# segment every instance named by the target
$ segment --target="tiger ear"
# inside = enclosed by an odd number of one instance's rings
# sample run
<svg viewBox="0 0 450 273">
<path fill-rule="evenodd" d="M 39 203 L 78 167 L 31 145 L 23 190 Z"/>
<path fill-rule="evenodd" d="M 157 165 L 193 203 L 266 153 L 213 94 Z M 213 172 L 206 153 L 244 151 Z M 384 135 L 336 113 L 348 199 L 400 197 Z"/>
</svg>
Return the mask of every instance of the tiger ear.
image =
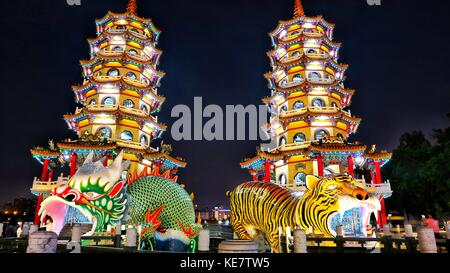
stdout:
<svg viewBox="0 0 450 273">
<path fill-rule="evenodd" d="M 306 180 L 306 185 L 307 189 L 311 190 L 316 186 L 320 179 L 320 178 L 313 175 L 307 175 Z"/>
</svg>

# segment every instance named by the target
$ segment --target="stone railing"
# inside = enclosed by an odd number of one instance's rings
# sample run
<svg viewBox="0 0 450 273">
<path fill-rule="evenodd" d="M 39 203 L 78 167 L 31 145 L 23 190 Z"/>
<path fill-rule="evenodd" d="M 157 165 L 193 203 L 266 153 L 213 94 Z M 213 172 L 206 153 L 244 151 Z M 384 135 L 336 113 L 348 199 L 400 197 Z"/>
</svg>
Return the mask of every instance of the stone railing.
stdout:
<svg viewBox="0 0 450 273">
<path fill-rule="evenodd" d="M 126 83 L 131 84 L 138 87 L 145 88 L 143 87 L 148 87 L 149 85 L 148 83 L 142 82 L 125 76 L 124 75 L 123 79 Z"/>
<path fill-rule="evenodd" d="M 303 55 L 297 55 L 299 56 L 295 56 L 285 57 L 280 60 L 283 63 L 288 63 L 300 60 L 302 56 Z"/>
<path fill-rule="evenodd" d="M 117 51 L 119 50 L 109 50 L 103 49 L 105 50 L 101 50 L 99 53 L 104 56 L 119 56 L 123 54 L 124 52 L 123 50 Z"/>
<path fill-rule="evenodd" d="M 282 38 L 281 37 L 281 41 L 285 42 L 293 40 L 299 37 L 300 35 L 300 33 L 292 35 L 287 35 Z"/>
<path fill-rule="evenodd" d="M 309 111 L 313 113 L 337 113 L 339 110 L 339 108 L 335 107 L 320 107 L 310 106 L 312 107 L 308 107 Z"/>
<path fill-rule="evenodd" d="M 127 53 L 127 55 L 131 58 L 144 62 L 146 62 L 150 60 L 150 58 L 146 56 L 142 55 Z"/>
<path fill-rule="evenodd" d="M 303 149 L 307 148 L 311 145 L 311 141 L 304 141 L 306 142 L 301 142 L 285 144 L 286 145 L 278 146 L 277 148 L 269 150 L 269 152 L 272 152 L 277 150 L 282 151 L 286 151 L 298 149 Z"/>
<path fill-rule="evenodd" d="M 119 75 L 117 76 L 94 76 L 94 79 L 97 81 L 102 82 L 115 81 L 120 80 L 121 76 Z"/>
<path fill-rule="evenodd" d="M 114 105 L 96 104 L 91 104 L 87 106 L 88 110 L 97 111 L 113 111 L 118 109 L 118 105 Z"/>
<path fill-rule="evenodd" d="M 330 56 L 326 53 L 322 52 L 323 53 L 305 53 L 305 55 L 311 58 L 315 58 L 324 59 L 329 57 Z"/>
<path fill-rule="evenodd" d="M 113 34 L 121 34 L 126 32 L 128 30 L 126 29 L 117 29 L 109 28 L 107 31 L 108 33 Z"/>
<path fill-rule="evenodd" d="M 324 33 L 317 30 L 303 30 L 303 34 L 306 36 L 311 37 L 321 37 L 325 34 Z"/>
<path fill-rule="evenodd" d="M 290 110 L 283 112 L 280 113 L 280 117 L 287 117 L 291 116 L 300 115 L 306 113 L 308 108 L 306 107 L 303 108 Z"/>
<path fill-rule="evenodd" d="M 308 82 L 315 84 L 332 84 L 334 81 L 334 79 L 332 78 L 307 78 Z"/>
<path fill-rule="evenodd" d="M 149 39 L 149 37 L 147 35 L 137 32 L 130 30 L 128 32 L 133 35 L 141 39 Z"/>
<path fill-rule="evenodd" d="M 298 86 L 304 83 L 305 81 L 306 80 L 302 79 L 298 81 L 294 81 L 283 83 L 281 83 L 280 86 L 282 88 L 289 88 L 293 87 Z"/>
<path fill-rule="evenodd" d="M 42 181 L 36 177 L 35 177 L 33 181 L 33 185 L 31 189 L 32 192 L 49 192 L 55 188 L 56 188 L 62 185 L 67 185 L 68 181 L 69 181 L 69 177 L 65 177 L 62 175 L 55 181 Z"/>
<path fill-rule="evenodd" d="M 148 113 L 144 111 L 139 109 L 126 107 L 121 105 L 120 107 L 119 105 L 120 110 L 124 112 L 140 116 L 145 117 L 149 116 L 149 114 Z"/>
<path fill-rule="evenodd" d="M 389 180 L 383 183 L 379 184 L 370 183 L 366 183 L 364 179 L 355 179 L 356 182 L 363 188 L 367 189 L 368 192 L 376 195 L 380 197 L 381 195 L 385 198 L 387 198 L 391 196 L 393 192 L 391 188 L 390 182 Z"/>
</svg>

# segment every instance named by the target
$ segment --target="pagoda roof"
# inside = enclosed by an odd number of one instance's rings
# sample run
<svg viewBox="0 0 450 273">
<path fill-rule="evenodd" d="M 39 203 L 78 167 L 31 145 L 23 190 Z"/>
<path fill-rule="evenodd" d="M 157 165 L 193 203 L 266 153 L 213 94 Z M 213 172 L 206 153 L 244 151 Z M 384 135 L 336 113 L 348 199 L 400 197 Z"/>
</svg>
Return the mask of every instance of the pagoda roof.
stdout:
<svg viewBox="0 0 450 273">
<path fill-rule="evenodd" d="M 143 24 L 148 28 L 157 36 L 159 36 L 161 32 L 154 24 L 152 20 L 150 19 L 143 18 L 129 12 L 121 13 L 115 13 L 109 10 L 105 16 L 101 18 L 96 20 L 97 27 L 98 26 L 102 25 L 109 21 L 114 20 L 128 18 L 126 19 L 131 19 L 135 21 L 139 22 Z"/>
<path fill-rule="evenodd" d="M 37 147 L 30 150 L 30 151 L 33 156 L 36 156 L 44 158 L 56 158 L 60 155 L 58 151 L 56 150 L 45 149 L 41 147 Z"/>
<path fill-rule="evenodd" d="M 335 24 L 333 24 L 325 20 L 322 15 L 317 16 L 313 17 L 308 17 L 303 15 L 289 20 L 281 20 L 279 21 L 277 26 L 273 31 L 269 32 L 269 36 L 273 39 L 275 35 L 276 35 L 287 26 L 290 26 L 296 24 L 301 24 L 299 25 L 306 23 L 318 24 L 319 26 L 324 27 L 326 31 L 330 30 L 329 36 L 332 38 L 332 33 L 335 26 Z"/>
</svg>

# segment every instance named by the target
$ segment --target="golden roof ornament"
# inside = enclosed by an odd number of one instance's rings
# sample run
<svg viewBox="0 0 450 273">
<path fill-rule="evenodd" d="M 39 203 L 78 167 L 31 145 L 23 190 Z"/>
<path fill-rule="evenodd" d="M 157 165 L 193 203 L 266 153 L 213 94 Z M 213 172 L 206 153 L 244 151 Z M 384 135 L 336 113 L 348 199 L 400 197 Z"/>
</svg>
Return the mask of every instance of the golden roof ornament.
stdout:
<svg viewBox="0 0 450 273">
<path fill-rule="evenodd" d="M 127 7 L 127 12 L 129 12 L 131 14 L 136 15 L 137 13 L 137 0 L 129 0 Z"/>
<path fill-rule="evenodd" d="M 304 10 L 301 0 L 295 0 L 294 17 L 295 18 L 301 17 L 305 15 L 304 12 Z"/>
</svg>

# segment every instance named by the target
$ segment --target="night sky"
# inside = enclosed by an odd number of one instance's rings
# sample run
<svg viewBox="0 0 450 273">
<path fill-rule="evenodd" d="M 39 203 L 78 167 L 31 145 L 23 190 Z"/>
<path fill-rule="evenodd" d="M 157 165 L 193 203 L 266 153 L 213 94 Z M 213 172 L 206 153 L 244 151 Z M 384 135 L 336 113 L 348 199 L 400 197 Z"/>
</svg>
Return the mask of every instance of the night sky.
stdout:
<svg viewBox="0 0 450 273">
<path fill-rule="evenodd" d="M 379 148 L 396 148 L 401 133 L 420 129 L 430 135 L 432 129 L 449 126 L 445 114 L 449 112 L 450 92 L 448 36 L 450 2 L 438 0 L 419 1 L 401 0 L 382 0 L 382 6 L 369 6 L 365 0 L 304 0 L 305 13 L 310 16 L 322 14 L 330 22 L 336 24 L 335 41 L 343 43 L 339 62 L 348 64 L 346 87 L 356 89 L 351 112 L 364 119 L 354 139 L 369 145 L 377 143 Z M 103 17 L 108 10 L 124 12 L 127 0 L 81 0 L 81 6 L 69 6 L 65 0 L 39 1 L 15 0 L 1 2 L 0 33 L 1 125 L 0 203 L 22 196 L 31 197 L 29 190 L 34 176 L 39 176 L 41 166 L 31 158 L 29 149 L 37 145 L 46 146 L 48 139 L 76 138 L 68 128 L 61 115 L 73 112 L 76 107 L 71 85 L 82 83 L 79 59 L 89 59 L 89 48 L 85 38 L 96 38 L 95 19 Z M 270 70 L 267 52 L 272 48 L 267 33 L 275 29 L 278 21 L 292 18 L 294 0 L 139 0 L 138 15 L 152 19 L 162 32 L 158 46 L 164 52 L 159 68 L 167 74 L 158 93 L 168 98 L 159 115 L 160 122 L 170 125 L 176 120 L 169 117 L 172 107 L 178 104 L 193 105 L 193 96 L 203 96 L 203 104 L 234 105 L 259 104 L 261 99 L 270 93 L 263 75 Z M 187 159 L 188 167 L 180 172 L 180 179 L 197 197 L 196 201 L 203 207 L 227 202 L 224 192 L 249 179 L 249 174 L 238 166 L 242 158 L 254 156 L 259 141 L 190 141 L 174 142 L 169 131 L 162 135 L 166 143 L 172 144 L 175 155 Z"/>
</svg>

